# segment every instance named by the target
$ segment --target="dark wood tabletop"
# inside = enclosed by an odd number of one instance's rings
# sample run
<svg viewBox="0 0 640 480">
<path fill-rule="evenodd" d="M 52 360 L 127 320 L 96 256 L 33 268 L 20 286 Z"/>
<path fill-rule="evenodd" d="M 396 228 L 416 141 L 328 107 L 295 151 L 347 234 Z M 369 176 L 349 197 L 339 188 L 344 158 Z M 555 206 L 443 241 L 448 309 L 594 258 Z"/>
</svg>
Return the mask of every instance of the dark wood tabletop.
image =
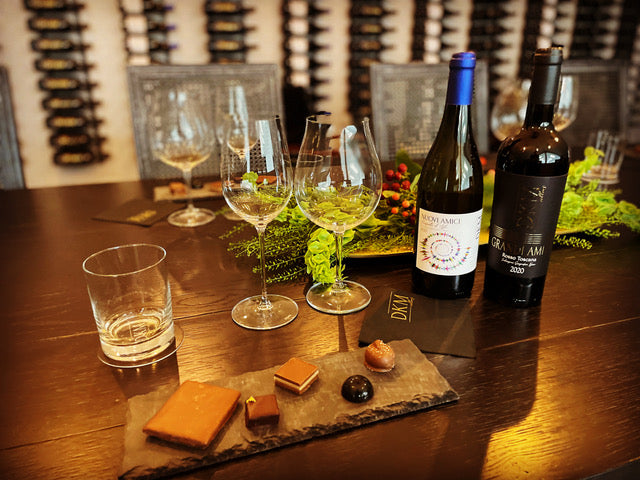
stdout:
<svg viewBox="0 0 640 480">
<path fill-rule="evenodd" d="M 187 380 L 209 381 L 282 364 L 293 356 L 313 357 L 358 349 L 358 335 L 367 311 L 341 316 L 321 314 L 308 307 L 303 296 L 308 281 L 272 285 L 270 291 L 289 295 L 299 304 L 299 317 L 287 327 L 265 332 L 244 330 L 233 323 L 229 311 L 237 301 L 260 290 L 259 276 L 251 273 L 254 260 L 239 260 L 226 250 L 227 242 L 219 237 L 235 224 L 221 216 L 209 225 L 185 230 L 161 221 L 148 228 L 91 219 L 95 214 L 134 198 L 151 197 L 151 184 L 125 183 L 0 192 L 0 248 L 2 328 L 0 413 L 0 477 L 10 479 L 115 479 L 123 457 L 127 399 Z M 591 250 L 557 248 L 553 251 L 542 306 L 528 309 L 505 308 L 481 297 L 486 252 L 481 249 L 475 287 L 470 301 L 477 346 L 476 359 L 427 354 L 460 396 L 457 402 L 210 467 L 177 477 L 194 479 L 287 478 L 582 478 L 597 475 L 639 475 L 640 446 L 640 238 L 624 230 L 620 238 L 597 241 Z M 175 321 L 183 328 L 185 339 L 176 356 L 142 369 L 115 369 L 102 364 L 97 357 L 98 339 L 81 268 L 84 257 L 105 247 L 136 242 L 157 243 L 167 249 Z M 347 261 L 347 275 L 368 287 L 376 300 L 390 288 L 410 289 L 411 256 Z M 623 165 L 623 197 L 639 204 L 640 161 L 631 159 Z M 198 202 L 217 210 L 223 206 L 222 199 Z"/>
</svg>

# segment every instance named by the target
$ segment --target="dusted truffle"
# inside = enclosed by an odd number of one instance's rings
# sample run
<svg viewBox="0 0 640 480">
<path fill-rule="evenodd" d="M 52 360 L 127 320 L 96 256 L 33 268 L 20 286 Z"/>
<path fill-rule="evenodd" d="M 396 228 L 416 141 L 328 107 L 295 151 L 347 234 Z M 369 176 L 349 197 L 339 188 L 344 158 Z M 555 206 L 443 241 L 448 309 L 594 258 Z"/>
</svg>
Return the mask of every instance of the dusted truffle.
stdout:
<svg viewBox="0 0 640 480">
<path fill-rule="evenodd" d="M 395 354 L 393 350 L 389 345 L 379 339 L 376 340 L 367 347 L 365 351 L 364 364 L 370 370 L 376 372 L 388 372 L 394 368 L 395 364 Z"/>
</svg>

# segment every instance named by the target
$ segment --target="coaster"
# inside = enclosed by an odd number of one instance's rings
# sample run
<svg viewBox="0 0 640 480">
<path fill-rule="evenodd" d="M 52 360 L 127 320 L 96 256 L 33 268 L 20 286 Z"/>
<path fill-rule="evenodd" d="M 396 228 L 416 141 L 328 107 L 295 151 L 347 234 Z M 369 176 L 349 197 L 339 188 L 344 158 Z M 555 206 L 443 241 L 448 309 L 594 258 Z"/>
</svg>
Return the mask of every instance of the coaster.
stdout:
<svg viewBox="0 0 640 480">
<path fill-rule="evenodd" d="M 411 339 L 422 352 L 446 354 L 464 357 L 475 358 L 476 354 L 474 331 L 470 310 L 469 299 L 443 300 L 435 299 L 409 292 L 398 290 L 390 290 L 383 300 L 378 300 L 378 307 L 365 318 L 360 333 L 359 342 L 368 344 L 379 338 L 386 342 L 406 338 Z"/>
<path fill-rule="evenodd" d="M 105 211 L 93 217 L 94 219 L 98 220 L 139 225 L 148 227 L 160 220 L 161 220 L 171 213 L 185 207 L 182 205 L 169 202 L 156 202 L 146 199 L 133 199 L 123 204 Z"/>
</svg>

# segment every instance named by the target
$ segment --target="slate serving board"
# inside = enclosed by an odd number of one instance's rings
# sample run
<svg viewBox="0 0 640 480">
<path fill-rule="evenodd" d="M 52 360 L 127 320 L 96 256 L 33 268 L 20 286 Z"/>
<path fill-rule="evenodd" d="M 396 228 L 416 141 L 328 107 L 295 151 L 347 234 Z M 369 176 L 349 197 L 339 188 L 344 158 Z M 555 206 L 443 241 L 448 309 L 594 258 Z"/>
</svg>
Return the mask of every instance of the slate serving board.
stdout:
<svg viewBox="0 0 640 480">
<path fill-rule="evenodd" d="M 458 395 L 436 368 L 409 339 L 389 342 L 396 354 L 396 366 L 390 373 L 373 373 L 363 365 L 364 348 L 349 352 L 329 354 L 309 361 L 319 367 L 319 378 L 302 397 L 274 385 L 273 374 L 280 366 L 210 382 L 216 385 L 237 389 L 242 393 L 233 416 L 206 450 L 197 450 L 179 446 L 146 436 L 141 430 L 144 425 L 173 393 L 173 389 L 166 388 L 131 398 L 128 402 L 127 422 L 125 430 L 125 452 L 120 475 L 121 479 L 159 478 L 275 448 L 457 400 Z M 276 393 L 281 414 L 278 426 L 249 430 L 244 425 L 244 402 L 249 396 Z M 356 374 L 366 375 L 374 386 L 374 396 L 370 401 L 360 404 L 349 403 L 340 394 L 344 379 Z"/>
</svg>

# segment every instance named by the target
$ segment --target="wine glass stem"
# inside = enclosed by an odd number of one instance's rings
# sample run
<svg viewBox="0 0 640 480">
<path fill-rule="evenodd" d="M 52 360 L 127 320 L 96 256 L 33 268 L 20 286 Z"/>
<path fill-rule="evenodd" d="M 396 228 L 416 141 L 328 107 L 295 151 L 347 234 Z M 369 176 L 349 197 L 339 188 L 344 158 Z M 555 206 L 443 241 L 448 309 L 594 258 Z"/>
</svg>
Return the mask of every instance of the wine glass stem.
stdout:
<svg viewBox="0 0 640 480">
<path fill-rule="evenodd" d="M 187 201 L 187 209 L 190 210 L 194 209 L 194 206 L 191 194 L 192 173 L 191 169 L 186 169 L 188 170 L 183 170 L 183 178 L 185 185 L 185 190 Z"/>
<path fill-rule="evenodd" d="M 335 291 L 340 290 L 344 290 L 346 287 L 343 280 L 342 267 L 342 250 L 344 233 L 340 232 L 334 232 L 335 236 L 336 252 L 336 257 L 337 259 L 335 281 L 331 289 Z"/>
<path fill-rule="evenodd" d="M 271 309 L 271 303 L 268 298 L 267 293 L 266 273 L 265 254 L 265 234 L 266 226 L 256 226 L 258 236 L 260 253 L 260 262 L 261 272 L 262 288 L 260 304 L 259 303 L 258 309 L 262 310 Z"/>
</svg>

